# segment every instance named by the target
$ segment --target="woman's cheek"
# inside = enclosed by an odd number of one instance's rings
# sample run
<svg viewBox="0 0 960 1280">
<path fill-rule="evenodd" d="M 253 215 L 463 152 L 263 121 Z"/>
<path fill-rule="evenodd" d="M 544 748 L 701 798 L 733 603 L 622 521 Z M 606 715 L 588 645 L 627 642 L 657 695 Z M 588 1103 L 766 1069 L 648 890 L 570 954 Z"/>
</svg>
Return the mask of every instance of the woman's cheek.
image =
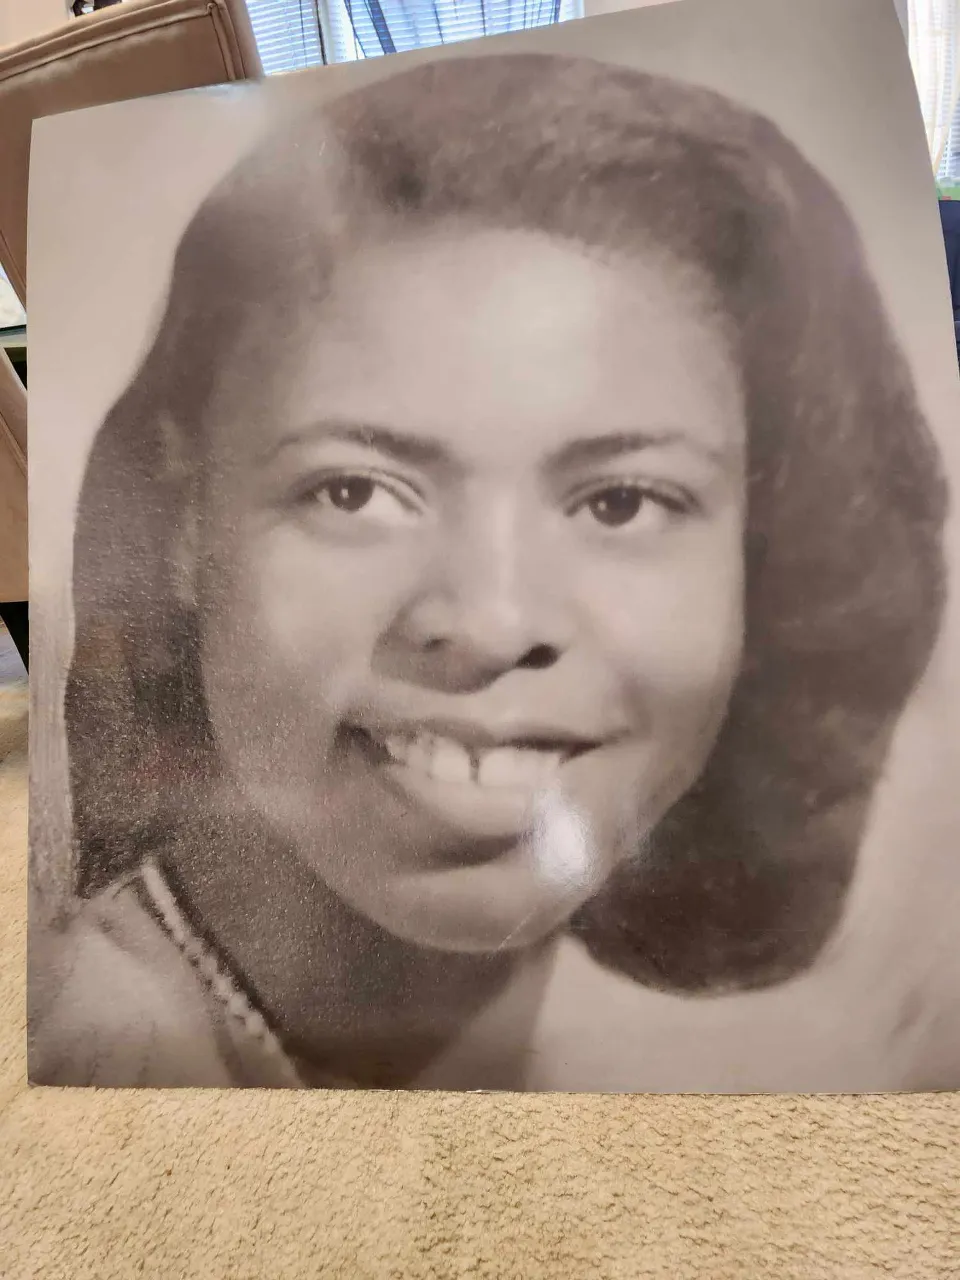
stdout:
<svg viewBox="0 0 960 1280">
<path fill-rule="evenodd" d="M 604 647 L 618 669 L 624 694 L 640 699 L 650 711 L 655 704 L 694 714 L 699 706 L 705 716 L 714 716 L 717 702 L 725 703 L 743 657 L 743 574 L 738 539 L 720 536 L 716 539 L 689 539 L 685 554 L 666 554 L 596 567 L 587 580 L 593 599 L 590 610 Z"/>
<path fill-rule="evenodd" d="M 401 545 L 357 548 L 327 545 L 296 530 L 283 530 L 242 556 L 233 597 L 248 616 L 256 619 L 259 657 L 254 659 L 269 668 L 280 699 L 295 709 L 298 702 L 303 716 L 337 712 L 366 693 L 370 679 L 372 657 L 378 641 L 417 586 L 418 561 Z"/>
</svg>

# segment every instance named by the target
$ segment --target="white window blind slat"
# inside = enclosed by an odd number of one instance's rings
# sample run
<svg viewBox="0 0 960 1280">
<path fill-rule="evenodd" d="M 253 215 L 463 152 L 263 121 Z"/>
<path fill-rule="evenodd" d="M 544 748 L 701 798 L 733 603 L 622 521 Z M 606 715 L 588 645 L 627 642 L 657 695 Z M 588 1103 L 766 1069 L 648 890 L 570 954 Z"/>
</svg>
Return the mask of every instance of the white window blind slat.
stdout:
<svg viewBox="0 0 960 1280">
<path fill-rule="evenodd" d="M 329 62 L 342 62 L 541 26 L 582 16 L 582 0 L 247 0 L 251 22 L 265 71 L 268 75 L 322 64 L 324 47 Z"/>
</svg>

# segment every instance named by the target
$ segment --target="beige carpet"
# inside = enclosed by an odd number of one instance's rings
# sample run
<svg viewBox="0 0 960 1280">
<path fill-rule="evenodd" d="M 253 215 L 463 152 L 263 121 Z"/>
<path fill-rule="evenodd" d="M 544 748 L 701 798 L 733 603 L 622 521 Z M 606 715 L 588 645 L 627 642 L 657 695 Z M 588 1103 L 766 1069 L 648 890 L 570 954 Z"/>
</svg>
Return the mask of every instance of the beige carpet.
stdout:
<svg viewBox="0 0 960 1280">
<path fill-rule="evenodd" d="M 282 1278 L 330 1276 L 415 1278 L 662 1277 L 666 1280 L 864 1280 L 868 1277 L 960 1278 L 960 1096 L 834 1100 L 207 1093 L 160 1094 L 27 1091 L 24 1084 L 24 920 L 26 819 L 26 687 L 0 687 L 0 1050 L 0 1275 L 6 1280 L 109 1280 L 113 1277 Z"/>
</svg>

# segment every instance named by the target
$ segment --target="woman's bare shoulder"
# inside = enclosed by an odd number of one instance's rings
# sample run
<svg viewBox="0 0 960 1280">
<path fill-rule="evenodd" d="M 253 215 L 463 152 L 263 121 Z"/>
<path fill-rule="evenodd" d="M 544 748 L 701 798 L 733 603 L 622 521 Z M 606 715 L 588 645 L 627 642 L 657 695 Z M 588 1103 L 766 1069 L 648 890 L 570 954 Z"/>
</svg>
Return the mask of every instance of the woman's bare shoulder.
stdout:
<svg viewBox="0 0 960 1280">
<path fill-rule="evenodd" d="M 120 882 L 78 907 L 67 921 L 31 936 L 29 974 L 29 1076 L 32 1084 L 57 1085 L 138 1086 L 221 1085 L 230 1083 L 201 986 L 189 964 L 137 898 L 130 882 Z"/>
</svg>

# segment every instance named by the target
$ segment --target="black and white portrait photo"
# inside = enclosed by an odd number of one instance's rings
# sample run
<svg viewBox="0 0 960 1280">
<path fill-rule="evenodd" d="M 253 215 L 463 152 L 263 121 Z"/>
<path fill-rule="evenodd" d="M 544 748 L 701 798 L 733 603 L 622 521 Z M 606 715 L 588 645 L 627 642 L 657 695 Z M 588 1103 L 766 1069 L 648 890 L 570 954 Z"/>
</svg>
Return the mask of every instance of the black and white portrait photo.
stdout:
<svg viewBox="0 0 960 1280">
<path fill-rule="evenodd" d="M 935 196 L 903 38 L 892 6 L 870 0 L 681 0 L 655 8 L 248 85 L 88 110 L 37 125 L 31 181 L 31 584 L 34 610 L 29 977 L 30 1076 L 34 1084 L 655 1091 L 879 1090 L 959 1087 L 960 689 L 951 493 L 960 461 L 960 390 Z"/>
</svg>

